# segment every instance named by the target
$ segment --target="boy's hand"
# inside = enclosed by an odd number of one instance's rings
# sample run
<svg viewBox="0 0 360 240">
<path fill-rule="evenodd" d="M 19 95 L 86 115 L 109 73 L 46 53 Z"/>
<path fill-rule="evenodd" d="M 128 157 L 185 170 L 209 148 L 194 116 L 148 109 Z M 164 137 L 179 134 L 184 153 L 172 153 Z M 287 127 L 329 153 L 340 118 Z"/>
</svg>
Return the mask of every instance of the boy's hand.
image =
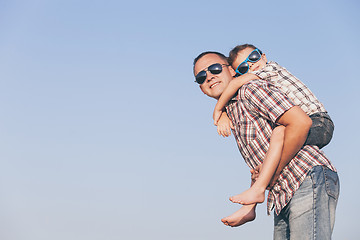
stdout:
<svg viewBox="0 0 360 240">
<path fill-rule="evenodd" d="M 218 123 L 222 115 L 223 111 L 221 110 L 217 110 L 215 109 L 213 113 L 214 125 L 218 126 Z"/>
<path fill-rule="evenodd" d="M 231 129 L 234 129 L 233 125 L 231 121 L 228 117 L 225 112 L 222 112 L 221 116 L 217 124 L 217 130 L 218 134 L 224 137 L 227 137 L 231 135 Z"/>
</svg>

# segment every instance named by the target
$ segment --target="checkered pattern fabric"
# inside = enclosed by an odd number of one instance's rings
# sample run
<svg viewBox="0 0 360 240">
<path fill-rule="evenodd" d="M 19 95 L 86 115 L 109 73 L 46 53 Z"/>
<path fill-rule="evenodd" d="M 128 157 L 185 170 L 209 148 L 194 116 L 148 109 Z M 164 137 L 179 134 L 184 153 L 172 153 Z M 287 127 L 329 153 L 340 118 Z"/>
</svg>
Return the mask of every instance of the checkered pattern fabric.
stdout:
<svg viewBox="0 0 360 240">
<path fill-rule="evenodd" d="M 233 131 L 238 147 L 247 165 L 252 169 L 263 162 L 266 153 L 268 149 L 273 128 L 276 127 L 276 120 L 285 112 L 296 105 L 287 96 L 269 81 L 261 80 L 254 80 L 242 86 L 239 90 L 237 96 L 230 101 L 226 107 L 227 114 L 233 123 L 235 129 Z M 280 175 L 277 182 L 269 192 L 267 206 L 268 214 L 275 206 L 275 213 L 279 214 L 282 208 L 289 202 L 296 190 L 297 190 L 311 168 L 318 165 L 323 165 L 336 172 L 334 167 L 318 147 L 305 145 L 283 170 Z"/>
<path fill-rule="evenodd" d="M 272 61 L 267 63 L 265 67 L 257 71 L 251 72 L 256 75 L 261 79 L 269 81 L 280 89 L 286 96 L 292 100 L 294 104 L 302 108 L 303 111 L 309 115 L 320 112 L 326 112 L 326 111 L 323 105 L 315 96 L 306 85 L 289 72 L 288 70 L 281 66 L 277 63 Z"/>
</svg>

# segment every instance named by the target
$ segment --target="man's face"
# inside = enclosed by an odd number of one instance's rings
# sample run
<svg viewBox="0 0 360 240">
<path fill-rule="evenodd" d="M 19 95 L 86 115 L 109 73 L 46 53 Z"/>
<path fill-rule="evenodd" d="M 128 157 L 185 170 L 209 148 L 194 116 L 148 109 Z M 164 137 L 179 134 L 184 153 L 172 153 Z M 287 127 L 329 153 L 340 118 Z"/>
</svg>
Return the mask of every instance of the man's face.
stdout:
<svg viewBox="0 0 360 240">
<path fill-rule="evenodd" d="M 211 53 L 206 55 L 199 59 L 195 65 L 194 70 L 195 76 L 200 72 L 207 69 L 210 66 L 217 63 L 224 64 L 222 67 L 222 72 L 218 74 L 213 74 L 209 71 L 206 71 L 206 80 L 200 86 L 201 91 L 210 97 L 217 99 L 219 98 L 229 83 L 233 78 L 232 76 L 235 74 L 234 70 L 230 67 L 226 66 L 228 63 L 219 56 Z"/>
<path fill-rule="evenodd" d="M 239 52 L 235 60 L 232 65 L 233 68 L 236 69 L 249 55 L 254 49 L 250 48 L 245 48 L 245 49 Z M 265 54 L 262 54 L 262 56 L 260 60 L 254 63 L 253 63 L 249 61 L 247 62 L 249 65 L 249 72 L 255 71 L 263 68 L 266 64 L 267 60 Z"/>
</svg>

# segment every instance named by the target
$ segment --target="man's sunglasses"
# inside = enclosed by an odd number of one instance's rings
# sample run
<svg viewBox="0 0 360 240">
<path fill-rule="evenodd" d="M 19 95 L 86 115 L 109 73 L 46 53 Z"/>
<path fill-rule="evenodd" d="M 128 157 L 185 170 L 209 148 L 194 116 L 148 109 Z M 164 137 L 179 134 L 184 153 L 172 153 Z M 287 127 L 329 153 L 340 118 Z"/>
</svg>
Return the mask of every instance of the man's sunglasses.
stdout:
<svg viewBox="0 0 360 240">
<path fill-rule="evenodd" d="M 234 76 L 239 76 L 244 74 L 248 72 L 249 68 L 249 66 L 248 62 L 252 62 L 253 63 L 257 62 L 261 59 L 262 55 L 262 54 L 261 50 L 257 49 L 254 49 L 243 62 L 239 64 L 235 71 L 236 71 L 237 74 Z"/>
<path fill-rule="evenodd" d="M 221 73 L 223 69 L 222 65 L 223 66 L 230 66 L 226 64 L 214 63 L 216 64 L 211 65 L 206 69 L 202 71 L 199 72 L 195 77 L 196 80 L 194 81 L 201 85 L 202 84 L 204 83 L 207 77 L 207 72 L 208 70 L 211 74 L 215 74 L 216 75 Z"/>
</svg>

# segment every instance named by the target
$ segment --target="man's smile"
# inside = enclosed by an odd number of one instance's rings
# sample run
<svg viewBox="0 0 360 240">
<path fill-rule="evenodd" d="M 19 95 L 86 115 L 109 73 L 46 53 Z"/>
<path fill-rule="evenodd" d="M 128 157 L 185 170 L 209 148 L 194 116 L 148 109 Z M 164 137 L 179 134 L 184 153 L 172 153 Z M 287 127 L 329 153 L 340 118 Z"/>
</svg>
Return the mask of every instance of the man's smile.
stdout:
<svg viewBox="0 0 360 240">
<path fill-rule="evenodd" d="M 220 84 L 219 80 L 218 82 L 216 82 L 210 85 L 210 89 L 213 88 L 213 87 L 218 85 L 219 84 Z"/>
</svg>

